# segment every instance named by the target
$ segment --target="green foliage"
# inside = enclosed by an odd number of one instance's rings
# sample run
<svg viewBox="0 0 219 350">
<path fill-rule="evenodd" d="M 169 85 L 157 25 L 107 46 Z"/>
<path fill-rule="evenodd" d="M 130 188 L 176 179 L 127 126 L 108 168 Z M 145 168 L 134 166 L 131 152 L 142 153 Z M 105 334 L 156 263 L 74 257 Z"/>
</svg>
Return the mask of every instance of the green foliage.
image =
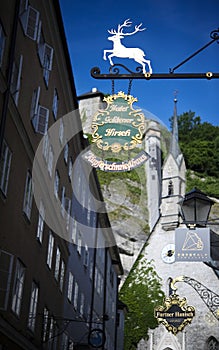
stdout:
<svg viewBox="0 0 219 350">
<path fill-rule="evenodd" d="M 201 117 L 196 117 L 194 112 L 189 111 L 189 112 L 184 113 L 178 117 L 179 141 L 181 150 L 184 156 L 187 168 L 208 176 L 213 176 L 218 178 L 219 170 L 219 127 L 211 124 L 207 122 L 201 123 Z M 173 117 L 170 120 L 172 126 L 173 121 Z"/>
<path fill-rule="evenodd" d="M 219 198 L 219 177 L 205 176 L 202 174 L 189 170 L 188 169 L 186 176 L 186 190 L 187 192 L 191 190 L 195 187 L 207 194 L 207 195 Z"/>
<path fill-rule="evenodd" d="M 120 298 L 127 306 L 129 311 L 126 316 L 125 325 L 125 339 L 124 350 L 136 349 L 138 342 L 143 338 L 147 338 L 148 328 L 153 329 L 158 325 L 157 321 L 154 317 L 154 308 L 162 303 L 164 297 L 164 293 L 161 289 L 161 280 L 157 274 L 153 265 L 153 261 L 148 261 L 144 255 L 140 255 L 120 291 Z"/>
</svg>

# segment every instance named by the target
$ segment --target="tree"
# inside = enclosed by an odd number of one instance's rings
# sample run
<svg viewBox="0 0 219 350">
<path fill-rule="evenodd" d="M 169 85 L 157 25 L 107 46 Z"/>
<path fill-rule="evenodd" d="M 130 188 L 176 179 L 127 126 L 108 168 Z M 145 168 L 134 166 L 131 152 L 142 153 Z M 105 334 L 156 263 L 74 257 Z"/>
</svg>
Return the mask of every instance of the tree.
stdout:
<svg viewBox="0 0 219 350">
<path fill-rule="evenodd" d="M 164 293 L 161 289 L 161 281 L 154 268 L 153 261 L 148 261 L 144 255 L 140 255 L 120 291 L 120 298 L 127 306 L 129 311 L 126 317 L 125 324 L 125 339 L 124 350 L 136 349 L 138 343 L 142 338 L 146 339 L 148 330 L 154 328 L 158 325 L 154 315 L 154 307 L 162 303 L 164 297 Z"/>
<path fill-rule="evenodd" d="M 194 112 L 189 111 L 178 116 L 178 124 L 179 140 L 180 148 L 184 156 L 187 168 L 188 169 L 207 175 L 218 177 L 219 171 L 219 127 L 211 124 L 207 122 L 201 123 L 201 119 L 199 116 L 195 116 Z M 173 123 L 173 117 L 170 118 L 171 126 Z"/>
</svg>

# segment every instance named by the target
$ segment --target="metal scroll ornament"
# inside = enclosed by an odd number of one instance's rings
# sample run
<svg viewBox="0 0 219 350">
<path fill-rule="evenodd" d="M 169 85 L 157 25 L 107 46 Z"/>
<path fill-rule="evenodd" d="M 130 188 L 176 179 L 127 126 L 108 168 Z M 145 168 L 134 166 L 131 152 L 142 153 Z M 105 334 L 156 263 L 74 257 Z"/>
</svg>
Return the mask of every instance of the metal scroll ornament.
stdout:
<svg viewBox="0 0 219 350">
<path fill-rule="evenodd" d="M 103 151 L 111 151 L 115 154 L 123 150 L 128 151 L 133 149 L 142 143 L 142 139 L 145 128 L 145 117 L 141 110 L 134 110 L 132 106 L 133 102 L 137 101 L 137 99 L 130 95 L 126 95 L 125 93 L 120 91 L 119 93 L 103 98 L 107 105 L 106 109 L 97 111 L 99 112 L 94 117 L 92 123 L 92 142 L 96 143 L 97 147 Z"/>
<path fill-rule="evenodd" d="M 158 323 L 163 324 L 167 330 L 175 335 L 180 331 L 182 331 L 185 327 L 187 325 L 191 323 L 193 318 L 195 315 L 195 307 L 187 305 L 187 301 L 185 297 L 181 298 L 175 293 L 164 299 L 164 304 L 155 308 L 154 314 L 158 321 Z"/>
</svg>

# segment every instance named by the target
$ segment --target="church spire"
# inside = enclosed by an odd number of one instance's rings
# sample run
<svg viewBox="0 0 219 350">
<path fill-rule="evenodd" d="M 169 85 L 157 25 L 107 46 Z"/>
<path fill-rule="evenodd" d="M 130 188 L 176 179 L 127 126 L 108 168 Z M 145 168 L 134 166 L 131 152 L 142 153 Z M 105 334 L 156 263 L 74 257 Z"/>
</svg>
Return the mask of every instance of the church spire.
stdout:
<svg viewBox="0 0 219 350">
<path fill-rule="evenodd" d="M 174 109 L 173 122 L 172 131 L 170 147 L 170 153 L 173 155 L 174 159 L 177 159 L 178 155 L 181 153 L 179 148 L 178 141 L 178 126 L 177 109 L 177 100 L 176 95 L 175 93 L 174 102 Z"/>
</svg>

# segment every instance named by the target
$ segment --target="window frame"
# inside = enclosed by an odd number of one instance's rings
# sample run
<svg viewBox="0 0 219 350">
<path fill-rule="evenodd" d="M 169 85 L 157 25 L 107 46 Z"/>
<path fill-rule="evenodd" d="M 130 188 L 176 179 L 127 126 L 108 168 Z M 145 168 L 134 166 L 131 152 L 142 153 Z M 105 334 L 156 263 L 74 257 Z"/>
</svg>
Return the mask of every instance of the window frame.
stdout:
<svg viewBox="0 0 219 350">
<path fill-rule="evenodd" d="M 39 287 L 35 281 L 33 281 L 32 284 L 31 289 L 30 300 L 28 317 L 27 324 L 28 329 L 34 332 L 36 324 L 36 320 L 37 310 L 39 295 Z"/>
<path fill-rule="evenodd" d="M 2 66 L 4 53 L 5 47 L 6 37 L 4 29 L 2 24 L 0 20 L 0 67 Z"/>
<path fill-rule="evenodd" d="M 37 239 L 42 245 L 43 235 L 44 228 L 45 214 L 45 208 L 41 200 L 40 204 L 38 220 L 37 229 Z"/>
<path fill-rule="evenodd" d="M 11 308 L 14 313 L 19 317 L 20 315 L 22 303 L 23 294 L 25 279 L 26 268 L 24 264 L 18 259 L 17 258 L 16 267 L 14 278 L 14 284 L 12 297 L 12 301 Z"/>
<path fill-rule="evenodd" d="M 8 185 L 10 173 L 11 162 L 12 156 L 12 152 L 9 147 L 5 140 L 3 140 L 2 152 L 0 162 L 0 188 L 2 192 L 5 196 L 7 195 Z"/>
<path fill-rule="evenodd" d="M 73 289 L 74 277 L 73 273 L 70 271 L 69 270 L 68 286 L 67 293 L 67 297 L 70 302 L 72 302 Z"/>
<path fill-rule="evenodd" d="M 23 211 L 27 218 L 30 220 L 31 216 L 32 207 L 33 195 L 33 191 L 32 176 L 29 170 L 27 172 L 26 179 L 24 195 L 23 206 Z"/>
<path fill-rule="evenodd" d="M 53 114 L 55 121 L 57 118 L 58 113 L 59 99 L 58 92 L 56 88 L 54 88 L 53 100 L 52 109 Z"/>
<path fill-rule="evenodd" d="M 19 61 L 18 65 L 17 62 L 14 60 L 13 64 L 11 81 L 10 90 L 12 97 L 16 106 L 18 105 L 19 94 L 20 90 L 21 82 L 21 74 L 23 62 L 23 55 L 20 55 Z"/>
<path fill-rule="evenodd" d="M 48 241 L 47 254 L 47 256 L 46 261 L 47 265 L 51 271 L 53 258 L 54 244 L 54 240 L 55 240 L 53 235 L 50 230 Z"/>
</svg>

